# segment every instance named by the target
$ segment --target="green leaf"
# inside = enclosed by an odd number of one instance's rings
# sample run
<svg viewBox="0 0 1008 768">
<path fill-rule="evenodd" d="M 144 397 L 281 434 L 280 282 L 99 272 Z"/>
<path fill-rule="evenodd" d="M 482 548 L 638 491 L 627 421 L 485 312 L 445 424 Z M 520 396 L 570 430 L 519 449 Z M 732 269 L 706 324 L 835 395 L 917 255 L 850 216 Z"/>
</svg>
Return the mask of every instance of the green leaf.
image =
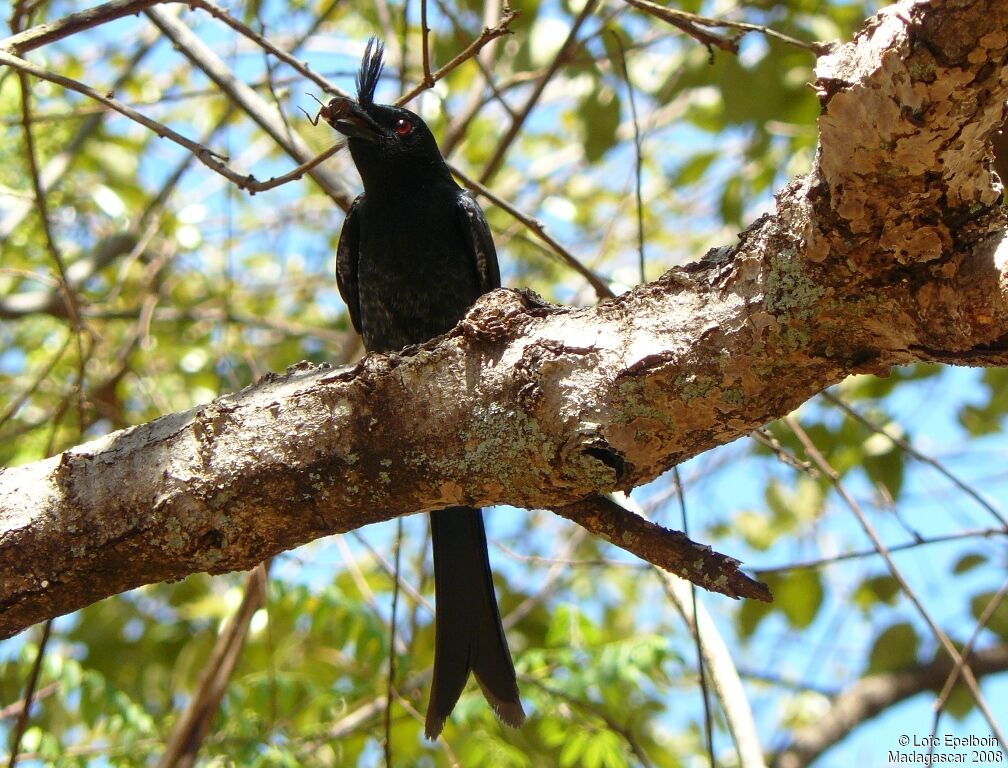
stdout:
<svg viewBox="0 0 1008 768">
<path fill-rule="evenodd" d="M 583 768 L 621 768 L 629 764 L 628 763 L 622 747 L 622 743 L 619 735 L 610 730 L 606 729 L 596 731 L 592 734 L 584 751 L 582 761 Z"/>
<path fill-rule="evenodd" d="M 879 438 L 873 443 L 866 443 L 870 449 L 881 441 L 886 441 L 890 450 L 872 455 L 866 455 L 863 460 L 863 466 L 866 473 L 873 484 L 884 488 L 892 500 L 898 500 L 903 485 L 905 465 L 905 453 L 883 435 L 873 434 L 869 441 L 873 438 Z"/>
<path fill-rule="evenodd" d="M 620 122 L 621 114 L 619 97 L 615 90 L 607 85 L 596 85 L 580 103 L 578 110 L 587 161 L 592 163 L 597 162 L 616 143 L 616 132 Z"/>
<path fill-rule="evenodd" d="M 749 638 L 753 636 L 760 623 L 769 615 L 776 610 L 773 603 L 767 603 L 757 600 L 744 600 L 738 610 L 736 619 L 739 627 L 739 631 L 743 638 Z M 773 589 L 776 579 L 764 576 L 763 580 Z"/>
<path fill-rule="evenodd" d="M 988 391 L 986 403 L 979 405 L 967 405 L 959 412 L 959 421 L 972 435 L 977 436 L 995 433 L 1002 430 L 1006 414 L 1008 414 L 1008 369 L 989 368 L 984 371 L 981 378 Z"/>
<path fill-rule="evenodd" d="M 758 550 L 768 550 L 778 538 L 778 531 L 772 524 L 767 515 L 751 510 L 742 510 L 733 517 L 733 527 L 735 532 L 743 538 L 748 545 Z"/>
<path fill-rule="evenodd" d="M 694 183 L 702 178 L 710 166 L 721 156 L 716 152 L 701 152 L 692 155 L 682 164 L 678 168 L 670 178 L 671 184 L 677 187 L 681 187 Z"/>
<path fill-rule="evenodd" d="M 952 572 L 957 575 L 965 573 L 977 567 L 986 563 L 988 559 L 986 555 L 978 553 L 968 553 L 960 558 L 953 567 Z"/>
<path fill-rule="evenodd" d="M 742 182 L 739 177 L 735 176 L 728 180 L 724 187 L 720 202 L 720 211 L 722 219 L 726 224 L 741 225 L 743 206 L 743 193 Z"/>
<path fill-rule="evenodd" d="M 874 674 L 901 670 L 916 664 L 919 644 L 919 638 L 916 631 L 910 623 L 898 623 L 889 627 L 878 636 L 870 652 L 867 673 Z"/>
<path fill-rule="evenodd" d="M 996 634 L 1004 640 L 1008 640 L 1008 599 L 1002 598 L 988 618 L 985 625 L 987 629 Z M 984 592 L 973 597 L 970 602 L 970 607 L 973 617 L 978 620 L 988 608 L 995 596 L 995 592 Z"/>
<path fill-rule="evenodd" d="M 815 618 L 822 604 L 824 593 L 819 572 L 811 569 L 800 569 L 793 572 L 783 579 L 774 592 L 774 604 L 779 605 L 792 627 L 801 629 L 810 625 Z"/>
<path fill-rule="evenodd" d="M 861 608 L 863 612 L 867 614 L 879 604 L 893 605 L 900 592 L 899 583 L 891 575 L 881 575 L 865 579 L 855 590 L 852 597 L 852 601 Z"/>
<path fill-rule="evenodd" d="M 966 684 L 962 682 L 960 677 L 960 681 L 955 685 L 946 701 L 945 711 L 958 721 L 965 719 L 976 707 L 976 701 L 975 697 Z"/>
<path fill-rule="evenodd" d="M 567 738 L 561 749 L 560 758 L 560 765 L 564 768 L 571 768 L 580 764 L 583 756 L 588 745 L 589 736 L 588 732 L 579 729 L 572 731 L 568 731 Z"/>
<path fill-rule="evenodd" d="M 816 571 L 809 569 L 798 569 L 791 572 L 767 574 L 762 577 L 774 596 L 773 603 L 765 603 L 754 600 L 745 600 L 739 610 L 737 618 L 740 632 L 744 637 L 750 637 L 755 631 L 759 623 L 772 612 L 781 612 L 791 626 L 797 628 L 807 627 L 815 618 L 822 604 L 824 593 L 820 575 Z"/>
</svg>

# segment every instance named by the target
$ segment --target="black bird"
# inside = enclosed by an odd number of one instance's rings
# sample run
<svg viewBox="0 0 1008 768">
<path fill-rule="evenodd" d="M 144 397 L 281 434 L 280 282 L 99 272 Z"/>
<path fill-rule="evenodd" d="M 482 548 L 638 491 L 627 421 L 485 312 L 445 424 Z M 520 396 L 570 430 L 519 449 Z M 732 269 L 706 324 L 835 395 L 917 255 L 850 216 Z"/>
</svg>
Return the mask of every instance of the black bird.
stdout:
<svg viewBox="0 0 1008 768">
<path fill-rule="evenodd" d="M 374 92 L 383 67 L 383 46 L 373 38 L 368 42 L 357 79 L 357 101 L 336 97 L 320 110 L 321 117 L 348 139 L 349 150 L 363 182 L 364 192 L 354 200 L 343 224 L 337 252 L 336 280 L 354 326 L 369 351 L 388 352 L 428 340 L 451 329 L 479 296 L 501 285 L 494 243 L 482 211 L 474 199 L 455 183 L 430 130 L 420 117 L 405 108 L 374 104 Z M 431 512 L 436 599 L 434 672 L 424 731 L 428 739 L 437 738 L 472 672 L 499 719 L 515 728 L 525 721 L 517 683 L 494 592 L 482 511 L 461 505 Z"/>
</svg>

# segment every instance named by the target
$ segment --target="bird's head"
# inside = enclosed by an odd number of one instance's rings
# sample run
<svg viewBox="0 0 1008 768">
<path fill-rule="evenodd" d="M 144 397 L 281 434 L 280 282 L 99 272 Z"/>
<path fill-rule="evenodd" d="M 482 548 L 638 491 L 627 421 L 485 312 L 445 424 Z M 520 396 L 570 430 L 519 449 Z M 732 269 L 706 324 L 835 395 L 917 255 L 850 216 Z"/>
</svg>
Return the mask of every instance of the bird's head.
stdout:
<svg viewBox="0 0 1008 768">
<path fill-rule="evenodd" d="M 383 44 L 371 37 L 366 47 L 357 78 L 357 100 L 340 97 L 333 98 L 320 110 L 320 116 L 336 130 L 347 137 L 349 149 L 366 189 L 371 186 L 392 183 L 398 178 L 410 177 L 414 182 L 449 174 L 432 133 L 422 119 L 410 110 L 398 106 L 375 104 L 374 93 L 383 68 Z"/>
</svg>

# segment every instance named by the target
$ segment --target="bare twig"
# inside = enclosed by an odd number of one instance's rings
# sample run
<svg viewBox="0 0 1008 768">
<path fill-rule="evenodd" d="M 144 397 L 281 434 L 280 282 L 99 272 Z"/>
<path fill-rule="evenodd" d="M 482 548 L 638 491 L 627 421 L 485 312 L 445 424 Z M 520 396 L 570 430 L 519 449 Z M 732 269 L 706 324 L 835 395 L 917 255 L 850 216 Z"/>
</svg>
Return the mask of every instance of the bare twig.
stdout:
<svg viewBox="0 0 1008 768">
<path fill-rule="evenodd" d="M 56 267 L 59 277 L 58 289 L 66 309 L 69 322 L 76 341 L 77 351 L 77 377 L 75 387 L 78 418 L 82 431 L 84 420 L 84 395 L 83 391 L 85 375 L 84 330 L 78 295 L 68 279 L 67 268 L 60 249 L 53 234 L 48 209 L 48 201 L 42 181 L 38 164 L 31 122 L 31 94 L 28 78 L 24 72 L 17 71 L 22 105 L 23 131 L 25 146 L 25 152 L 36 206 L 45 238 L 47 248 Z"/>
<path fill-rule="evenodd" d="M 768 429 L 762 427 L 750 433 L 750 437 L 767 448 L 784 464 L 813 478 L 819 478 L 819 473 L 810 462 L 800 460 L 777 440 Z"/>
<path fill-rule="evenodd" d="M 11 744 L 8 768 L 14 768 L 17 762 L 22 738 L 26 728 L 40 673 L 42 663 L 50 636 L 52 624 L 52 619 L 48 619 L 43 623 L 42 635 L 38 644 L 35 657 L 26 687 L 21 709 L 11 737 Z"/>
<path fill-rule="evenodd" d="M 681 576 L 706 589 L 724 594 L 734 598 L 745 597 L 769 602 L 772 598 L 766 585 L 751 578 L 739 570 L 740 561 L 713 551 L 710 547 L 689 540 L 683 533 L 667 529 L 636 515 L 607 497 L 595 496 L 567 506 L 552 508 L 554 512 L 581 525 L 597 536 L 663 569 Z"/>
<path fill-rule="evenodd" d="M 598 299 L 611 298 L 615 295 L 605 281 L 583 264 L 548 233 L 541 222 L 525 214 L 478 181 L 470 178 L 456 167 L 450 166 L 453 174 L 467 187 L 485 197 L 519 221 L 549 248 L 565 264 L 587 280 L 594 290 Z"/>
<path fill-rule="evenodd" d="M 289 66 L 295 71 L 316 84 L 327 92 L 342 96 L 348 95 L 322 75 L 311 70 L 308 64 L 299 60 L 289 52 L 275 45 L 265 37 L 231 15 L 223 8 L 208 0 L 184 0 L 189 7 L 201 9 L 222 22 L 272 55 Z"/>
<path fill-rule="evenodd" d="M 252 617 L 265 601 L 268 568 L 268 564 L 262 564 L 248 574 L 242 601 L 234 615 L 229 619 L 226 629 L 220 634 L 197 684 L 196 689 L 184 712 L 180 716 L 166 744 L 165 751 L 158 764 L 159 768 L 187 768 L 194 764 L 199 749 L 217 712 L 228 683 L 239 660 Z"/>
<path fill-rule="evenodd" d="M 822 558 L 784 565 L 753 569 L 754 576 L 763 577 L 777 573 L 801 569 L 812 569 L 852 559 L 857 559 L 879 555 L 878 549 L 873 548 L 848 552 Z M 1005 537 L 1007 532 L 998 528 L 982 528 L 925 538 L 917 538 L 912 541 L 888 547 L 890 553 L 914 549 L 926 545 L 976 537 L 992 538 Z"/>
<path fill-rule="evenodd" d="M 695 645 L 699 681 L 700 685 L 704 718 L 704 730 L 705 742 L 711 767 L 716 765 L 713 741 L 713 724 L 707 676 L 707 656 L 704 649 L 704 639 L 700 628 L 699 609 L 695 583 L 685 582 L 689 590 L 680 590 L 679 598 L 685 598 L 685 591 L 690 599 L 681 601 L 680 609 L 683 617 L 690 626 Z M 687 509 L 684 490 L 678 466 L 673 466 L 672 471 L 673 480 L 679 502 L 680 512 L 684 535 L 689 536 Z M 643 236 L 641 235 L 640 245 L 641 249 L 640 260 L 642 283 L 644 270 L 643 249 Z M 760 754 L 757 743 L 756 755 Z M 749 726 L 754 731 L 754 727 L 750 721 Z M 751 721 L 751 711 L 749 717 Z"/>
<path fill-rule="evenodd" d="M 227 165 L 223 156 L 161 124 L 114 98 L 101 93 L 86 84 L 44 69 L 0 49 L 0 64 L 5 64 L 20 72 L 26 73 L 84 95 L 143 125 L 162 138 L 167 138 L 189 150 L 200 162 L 231 181 L 237 186 L 252 193 L 269 189 L 308 173 L 345 210 L 351 202 L 350 196 L 336 177 L 317 166 L 337 151 L 340 145 L 334 146 L 315 156 L 303 141 L 295 136 L 290 141 L 283 135 L 278 118 L 274 118 L 268 107 L 254 91 L 227 73 L 222 63 L 212 54 L 199 60 L 220 77 L 224 78 L 223 82 L 211 76 L 226 93 L 234 98 L 290 154 L 302 164 L 283 176 L 260 182 L 251 174 L 243 175 L 231 170 Z M 156 8 L 150 8 L 147 13 L 157 20 L 165 33 L 171 37 L 169 30 L 185 38 L 187 44 L 178 43 L 188 56 L 194 51 L 193 40 L 198 42 L 198 53 L 208 54 L 208 50 L 181 22 Z"/>
<path fill-rule="evenodd" d="M 572 535 L 565 537 L 564 553 L 558 559 L 534 558 L 529 558 L 528 562 L 548 562 L 550 566 L 545 575 L 538 583 L 536 593 L 528 596 L 504 617 L 502 623 L 506 631 L 514 626 L 553 593 L 554 586 L 561 576 L 568 572 L 571 562 L 568 558 L 581 543 L 588 534 L 586 530 L 582 528 L 574 531 Z M 507 553 L 507 549 L 498 544 L 496 546 Z"/>
<path fill-rule="evenodd" d="M 772 764 L 775 768 L 802 768 L 811 764 L 830 747 L 837 743 L 860 724 L 872 718 L 887 708 L 925 691 L 937 689 L 951 672 L 953 662 L 941 655 L 929 662 L 909 669 L 867 676 L 859 679 L 834 698 L 828 711 L 793 733 L 791 743 L 774 757 Z M 982 676 L 1008 671 L 1008 645 L 1001 645 L 977 651 L 972 656 L 970 662 L 977 674 Z"/>
<path fill-rule="evenodd" d="M 0 63 L 86 96 L 143 125 L 162 138 L 167 138 L 189 150 L 198 159 L 213 170 L 227 178 L 243 188 L 253 181 L 254 177 L 241 175 L 231 171 L 220 159 L 220 155 L 165 126 L 113 98 L 109 97 L 78 81 L 41 68 L 27 61 L 0 50 Z"/>
<path fill-rule="evenodd" d="M 642 143 L 634 90 L 630 77 L 626 61 L 626 52 L 620 35 L 614 29 L 610 34 L 616 43 L 619 54 L 619 65 L 622 76 L 626 85 L 632 120 L 635 152 L 635 166 L 634 171 L 638 254 L 639 262 L 639 278 L 641 283 L 647 282 L 646 273 L 642 188 Z"/>
<path fill-rule="evenodd" d="M 47 379 L 56 365 L 62 358 L 74 338 L 72 330 L 67 336 L 60 348 L 39 372 L 33 381 L 21 394 L 14 398 L 0 415 L 0 427 L 8 421 L 38 388 L 41 383 Z"/>
<path fill-rule="evenodd" d="M 937 732 L 941 716 L 950 695 L 963 670 L 963 666 L 972 654 L 975 643 L 981 632 L 986 626 L 991 617 L 1008 594 L 1008 580 L 1006 580 L 984 608 L 971 635 L 961 650 L 962 658 L 961 662 L 956 662 L 934 704 L 935 714 L 933 722 L 931 735 L 934 736 Z"/>
<path fill-rule="evenodd" d="M 925 454 L 917 449 L 908 441 L 887 431 L 873 423 L 840 398 L 826 390 L 821 393 L 822 397 L 876 434 L 883 435 L 895 445 L 914 458 L 933 467 L 967 495 L 998 520 L 1008 532 L 1008 519 L 992 504 L 970 485 L 956 476 L 934 457 Z"/>
<path fill-rule="evenodd" d="M 48 192 L 58 183 L 86 142 L 101 124 L 105 113 L 104 109 L 88 115 L 65 146 L 54 156 L 50 158 L 39 174 L 42 186 Z M 121 73 L 112 86 L 112 92 L 116 91 L 133 76 L 133 71 L 156 43 L 156 34 L 152 29 L 149 34 L 144 36 L 137 48 L 123 67 Z M 17 227 L 31 208 L 31 201 L 26 201 L 13 204 L 0 221 L 0 241 L 6 239 Z M 42 116 L 33 112 L 27 119 L 32 124 L 38 123 Z M 10 118 L 22 124 L 26 119 L 23 113 L 19 118 Z M 66 119 L 62 114 L 58 119 Z"/>
<path fill-rule="evenodd" d="M 828 53 L 831 47 L 825 43 L 803 41 L 762 25 L 707 17 L 656 4 L 647 0 L 623 0 L 628 4 L 674 26 L 709 48 L 715 47 L 738 54 L 738 40 L 747 32 L 757 32 L 788 44 L 811 52 L 818 56 Z M 724 28 L 738 30 L 740 34 L 727 38 L 705 31 L 704 28 Z"/>
<path fill-rule="evenodd" d="M 123 17 L 136 14 L 154 5 L 171 2 L 176 2 L 180 0 L 114 0 L 101 5 L 68 15 L 58 20 L 41 24 L 19 32 L 0 41 L 0 50 L 10 52 L 18 56 L 40 47 L 57 41 L 69 36 Z"/>
<path fill-rule="evenodd" d="M 25 705 L 25 699 L 21 699 L 10 704 L 4 707 L 0 707 L 0 720 L 16 717 L 20 715 Z M 60 682 L 52 682 L 37 690 L 32 700 L 36 702 L 53 694 L 59 689 Z"/>
<path fill-rule="evenodd" d="M 667 595 L 696 638 L 702 655 L 701 664 L 710 668 L 710 678 L 734 741 L 742 768 L 763 768 L 764 762 L 761 747 L 749 702 L 728 648 L 710 615 L 703 606 L 695 603 L 694 585 L 671 573 L 661 572 L 660 576 Z M 713 750 L 712 742 L 708 738 L 708 749 Z M 712 759 L 711 766 L 717 765 Z"/>
<path fill-rule="evenodd" d="M 387 705 L 385 709 L 384 724 L 384 737 L 383 748 L 387 768 L 393 768 L 393 755 L 391 737 L 392 713 L 392 702 L 394 698 L 399 698 L 396 688 L 396 639 L 397 617 L 400 589 L 401 546 L 403 535 L 403 521 L 401 517 L 396 520 L 396 535 L 393 550 L 393 569 L 394 573 L 392 599 L 389 624 L 388 672 L 386 690 Z"/>
<path fill-rule="evenodd" d="M 703 692 L 706 742 L 711 768 L 717 765 L 713 749 L 712 722 L 707 690 L 707 668 L 709 667 L 711 681 L 735 744 L 741 768 L 764 768 L 763 755 L 749 702 L 741 683 L 737 669 L 726 644 L 707 610 L 696 599 L 695 585 L 679 576 L 650 566 L 657 572 L 666 593 L 695 640 L 698 657 L 698 671 Z M 642 517 L 644 510 L 632 497 L 620 493 L 619 503 Z M 681 479 L 677 470 L 673 477 L 677 489 L 685 532 L 686 510 Z"/>
<path fill-rule="evenodd" d="M 420 6 L 421 10 L 422 57 L 423 79 L 423 85 L 427 88 L 433 87 L 435 83 L 430 68 L 429 38 L 430 30 L 428 25 L 427 12 L 427 0 L 421 0 Z"/>
<path fill-rule="evenodd" d="M 47 198 L 38 166 L 33 133 L 31 127 L 31 94 L 26 73 L 18 71 L 18 78 L 20 87 L 22 106 L 22 122 L 29 176 L 31 180 L 35 204 L 37 208 L 47 247 L 59 274 L 59 291 L 65 304 L 68 318 L 77 334 L 81 332 L 80 308 L 77 296 L 67 277 L 67 269 L 61 252 L 53 235 L 48 208 Z"/>
<path fill-rule="evenodd" d="M 298 135 L 287 137 L 282 121 L 263 99 L 239 78 L 235 76 L 219 57 L 182 22 L 159 8 L 153 7 L 144 12 L 155 24 L 179 49 L 190 61 L 198 67 L 233 101 L 261 127 L 285 152 L 299 163 L 312 164 L 307 172 L 332 199 L 346 211 L 353 199 L 338 177 L 326 168 L 317 165 L 318 158 L 313 158 L 314 153 Z M 245 182 L 237 185 L 246 190 L 254 180 L 250 176 Z"/>
<path fill-rule="evenodd" d="M 505 12 L 497 26 L 485 28 L 481 33 L 470 45 L 431 75 L 431 84 L 429 85 L 425 82 L 419 84 L 402 96 L 396 102 L 397 106 L 405 104 L 446 76 L 464 62 L 477 55 L 484 46 L 491 41 L 506 34 L 510 34 L 510 24 L 520 13 L 505 5 Z"/>
<path fill-rule="evenodd" d="M 962 666 L 962 675 L 975 700 L 976 704 L 1003 748 L 1008 749 L 1008 742 L 988 706 L 973 672 L 944 631 L 937 625 L 894 563 L 889 551 L 857 503 L 841 483 L 839 475 L 826 460 L 792 414 L 784 417 L 784 421 L 794 433 L 812 460 L 831 481 L 834 487 L 855 515 L 862 527 L 885 562 L 891 574 L 953 662 Z"/>
<path fill-rule="evenodd" d="M 351 533 L 355 540 L 365 548 L 374 559 L 377 564 L 386 575 L 398 581 L 400 589 L 404 592 L 420 607 L 426 610 L 430 616 L 434 616 L 434 605 L 422 594 L 420 590 L 400 575 L 396 574 L 395 569 L 367 539 L 355 531 Z M 404 645 L 401 650 L 405 651 Z"/>
<path fill-rule="evenodd" d="M 522 129 L 525 121 L 539 100 L 546 86 L 571 53 L 582 25 L 590 16 L 597 5 L 598 0 L 587 0 L 571 27 L 566 38 L 550 64 L 536 83 L 532 92 L 498 143 L 494 153 L 484 167 L 479 179 L 481 184 L 486 184 L 498 170 L 509 148 Z"/>
</svg>

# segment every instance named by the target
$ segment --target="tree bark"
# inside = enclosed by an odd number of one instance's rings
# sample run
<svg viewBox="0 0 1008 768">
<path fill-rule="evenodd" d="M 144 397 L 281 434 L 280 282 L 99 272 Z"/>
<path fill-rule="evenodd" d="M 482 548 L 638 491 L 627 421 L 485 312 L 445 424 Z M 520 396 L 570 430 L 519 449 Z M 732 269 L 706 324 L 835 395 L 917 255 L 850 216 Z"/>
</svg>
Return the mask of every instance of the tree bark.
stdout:
<svg viewBox="0 0 1008 768">
<path fill-rule="evenodd" d="M 371 355 L 356 366 L 337 370 L 303 364 L 198 408 L 109 435 L 50 459 L 0 472 L 0 637 L 140 584 L 252 567 L 269 556 L 321 536 L 404 514 L 456 504 L 556 507 L 649 481 L 680 461 L 745 434 L 854 372 L 886 373 L 892 365 L 924 360 L 994 366 L 1008 363 L 1008 255 L 1000 183 L 990 169 L 990 138 L 1003 123 L 1008 86 L 1008 5 L 1003 2 L 932 0 L 894 5 L 868 21 L 855 40 L 820 58 L 817 68 L 821 137 L 814 170 L 778 193 L 776 210 L 741 233 L 739 242 L 592 309 L 548 306 L 529 293 L 499 290 L 482 298 L 455 330 L 441 339 L 396 355 Z"/>
</svg>

